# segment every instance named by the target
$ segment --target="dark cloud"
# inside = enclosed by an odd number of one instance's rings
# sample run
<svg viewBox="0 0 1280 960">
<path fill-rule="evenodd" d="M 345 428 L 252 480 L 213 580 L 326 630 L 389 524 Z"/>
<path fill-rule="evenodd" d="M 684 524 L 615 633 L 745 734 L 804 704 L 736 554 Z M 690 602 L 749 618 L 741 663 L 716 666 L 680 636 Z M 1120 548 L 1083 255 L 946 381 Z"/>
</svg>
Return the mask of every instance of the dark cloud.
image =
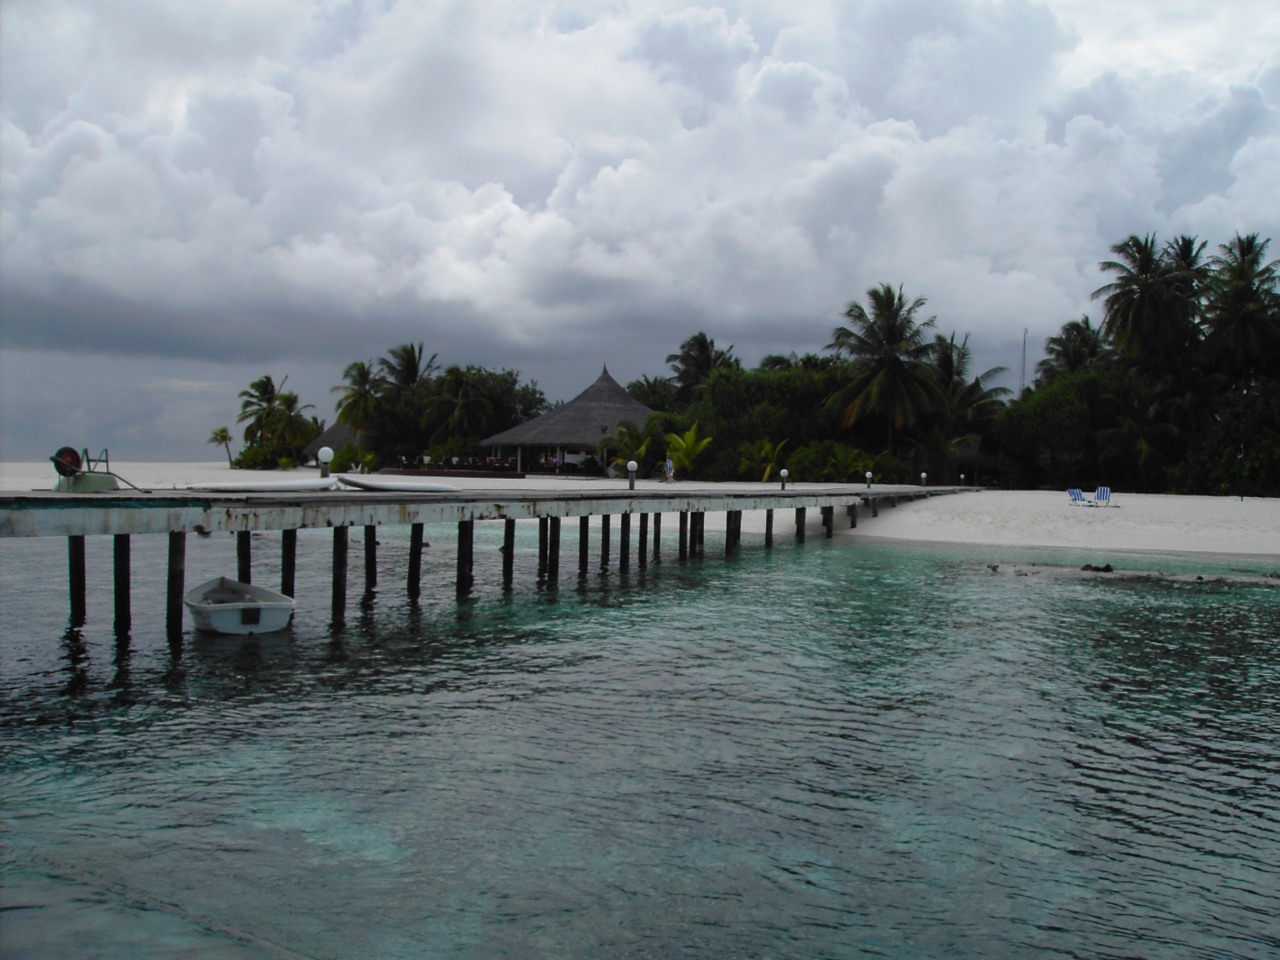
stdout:
<svg viewBox="0 0 1280 960">
<path fill-rule="evenodd" d="M 1088 309 L 1107 247 L 1131 233 L 1195 233 L 1216 244 L 1238 230 L 1280 235 L 1276 30 L 1255 0 L 1199 15 L 1186 3 L 1147 12 L 1093 2 L 868 0 L 827 6 L 739 0 L 718 6 L 427 2 L 300 4 L 268 0 L 232 9 L 210 2 L 11 0 L 0 8 L 0 456 L 41 456 L 49 442 L 125 447 L 133 457 L 208 457 L 207 430 L 234 420 L 237 391 L 265 372 L 283 378 L 330 420 L 333 387 L 346 364 L 419 339 L 444 362 L 512 368 L 539 381 L 554 400 L 571 398 L 607 365 L 620 380 L 667 373 L 665 356 L 700 329 L 753 365 L 765 354 L 820 350 L 848 302 L 883 281 L 927 297 L 943 331 L 971 332 L 979 366 L 1020 366 L 1023 329 L 1036 360 L 1044 338 Z"/>
</svg>

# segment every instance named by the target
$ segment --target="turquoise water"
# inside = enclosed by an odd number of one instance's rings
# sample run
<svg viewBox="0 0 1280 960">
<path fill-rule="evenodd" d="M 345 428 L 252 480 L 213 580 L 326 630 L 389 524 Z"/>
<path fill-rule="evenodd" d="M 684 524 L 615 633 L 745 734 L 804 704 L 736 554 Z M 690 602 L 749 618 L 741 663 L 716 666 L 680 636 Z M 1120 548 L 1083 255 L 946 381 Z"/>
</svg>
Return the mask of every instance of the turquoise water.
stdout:
<svg viewBox="0 0 1280 960">
<path fill-rule="evenodd" d="M 388 958 L 1025 957 L 1263 958 L 1280 949 L 1280 590 L 1264 585 L 1265 562 L 1073 555 L 814 541 L 723 561 L 710 534 L 707 560 L 647 570 L 576 580 L 576 537 L 567 537 L 558 593 L 535 586 L 536 546 L 523 529 L 515 591 L 498 590 L 497 527 L 482 528 L 475 601 L 453 601 L 448 531 L 432 531 L 423 605 L 412 609 L 403 597 L 404 539 L 384 531 L 380 592 L 362 605 L 358 543 L 352 546 L 351 604 L 341 629 L 328 623 L 328 537 L 300 536 L 299 612 L 289 633 L 241 641 L 188 634 L 171 649 L 162 630 L 164 538 L 134 538 L 134 630 L 123 643 L 111 630 L 110 540 L 90 540 L 89 623 L 67 631 L 64 543 L 5 541 L 0 551 L 0 736 L 3 747 L 3 954 L 13 957 Z M 187 582 L 235 569 L 232 539 L 190 540 Z M 1207 577 L 1147 580 L 1058 575 L 1085 560 Z M 255 581 L 276 579 L 278 540 L 255 538 Z"/>
</svg>

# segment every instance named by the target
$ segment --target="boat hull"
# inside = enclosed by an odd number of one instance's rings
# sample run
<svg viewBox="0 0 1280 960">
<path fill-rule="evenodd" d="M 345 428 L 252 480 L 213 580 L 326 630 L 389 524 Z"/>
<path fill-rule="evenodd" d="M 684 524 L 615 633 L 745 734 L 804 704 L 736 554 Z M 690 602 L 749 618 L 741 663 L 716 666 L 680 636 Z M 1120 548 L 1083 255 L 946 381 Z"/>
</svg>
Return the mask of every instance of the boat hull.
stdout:
<svg viewBox="0 0 1280 960">
<path fill-rule="evenodd" d="M 287 628 L 296 603 L 288 596 L 256 586 L 221 577 L 197 586 L 186 594 L 185 603 L 196 629 L 225 635 L 245 635 L 276 632 Z"/>
</svg>

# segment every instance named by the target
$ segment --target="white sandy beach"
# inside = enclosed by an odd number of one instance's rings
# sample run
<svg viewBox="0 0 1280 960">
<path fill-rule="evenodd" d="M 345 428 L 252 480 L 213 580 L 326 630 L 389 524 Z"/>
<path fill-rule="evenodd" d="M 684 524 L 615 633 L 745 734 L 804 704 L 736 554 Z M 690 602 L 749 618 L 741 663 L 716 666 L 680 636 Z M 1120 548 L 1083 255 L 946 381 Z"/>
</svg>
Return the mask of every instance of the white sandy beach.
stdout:
<svg viewBox="0 0 1280 960">
<path fill-rule="evenodd" d="M 1072 506 L 1064 492 L 983 490 L 902 502 L 895 508 L 882 501 L 877 518 L 865 506 L 859 510 L 858 526 L 851 530 L 844 515 L 837 515 L 836 536 L 842 539 L 867 540 L 880 539 L 931 542 L 1197 554 L 1201 553 L 1280 556 L 1280 499 L 1163 496 L 1115 493 L 1110 509 Z M 113 471 L 143 489 L 164 490 L 226 480 L 280 480 L 289 474 L 236 471 L 217 461 L 188 463 L 132 463 L 112 462 Z M 504 487 L 541 490 L 626 489 L 626 479 L 594 480 L 547 476 L 513 480 L 485 478 L 451 478 L 447 481 L 467 490 Z M 51 489 L 55 478 L 49 462 L 19 463 L 0 463 L 0 493 Z M 682 481 L 673 488 L 656 480 L 638 480 L 637 489 L 673 491 L 724 489 L 759 490 L 760 483 L 709 484 Z M 764 513 L 744 514 L 744 532 L 763 532 Z M 910 491 L 916 487 L 873 485 L 873 492 Z M 723 517 L 708 515 L 708 529 L 723 527 Z M 827 484 L 791 484 L 792 489 L 826 489 Z M 820 530 L 817 511 L 809 511 L 811 529 Z M 305 478 L 318 475 L 314 468 L 292 472 Z M 775 518 L 775 530 L 780 533 L 788 524 Z"/>
</svg>

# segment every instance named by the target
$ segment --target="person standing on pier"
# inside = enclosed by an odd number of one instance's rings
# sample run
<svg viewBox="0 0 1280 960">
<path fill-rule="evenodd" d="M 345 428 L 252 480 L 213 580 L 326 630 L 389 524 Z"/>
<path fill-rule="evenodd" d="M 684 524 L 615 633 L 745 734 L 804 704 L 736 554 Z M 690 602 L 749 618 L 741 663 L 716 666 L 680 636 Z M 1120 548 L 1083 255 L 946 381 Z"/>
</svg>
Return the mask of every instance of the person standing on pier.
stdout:
<svg viewBox="0 0 1280 960">
<path fill-rule="evenodd" d="M 665 480 L 666 483 L 674 483 L 674 465 L 669 453 L 665 460 L 664 466 Z"/>
</svg>

